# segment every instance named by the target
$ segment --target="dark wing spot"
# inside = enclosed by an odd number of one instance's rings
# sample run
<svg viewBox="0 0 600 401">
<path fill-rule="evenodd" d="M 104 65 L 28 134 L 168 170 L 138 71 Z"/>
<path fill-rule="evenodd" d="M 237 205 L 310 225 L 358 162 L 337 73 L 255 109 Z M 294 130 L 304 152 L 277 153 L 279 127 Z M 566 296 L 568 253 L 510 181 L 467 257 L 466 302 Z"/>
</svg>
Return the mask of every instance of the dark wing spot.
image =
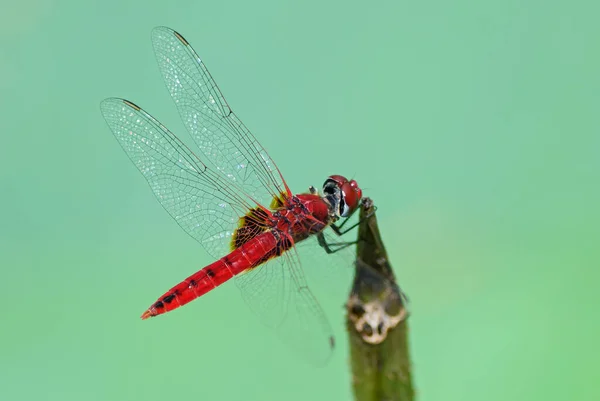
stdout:
<svg viewBox="0 0 600 401">
<path fill-rule="evenodd" d="M 132 102 L 131 102 L 127 100 L 123 99 L 123 102 L 128 106 L 132 108 L 137 111 L 140 111 L 141 109 L 141 108 Z"/>
<path fill-rule="evenodd" d="M 189 44 L 185 38 L 182 35 L 175 31 L 173 31 L 173 33 L 177 38 L 179 40 L 186 46 L 189 46 Z"/>
<path fill-rule="evenodd" d="M 244 216 L 240 219 L 240 223 L 238 228 L 235 232 L 233 236 L 231 245 L 234 250 L 263 232 L 267 230 L 268 218 L 267 213 L 262 209 L 257 207 L 257 208 L 252 209 Z"/>
</svg>

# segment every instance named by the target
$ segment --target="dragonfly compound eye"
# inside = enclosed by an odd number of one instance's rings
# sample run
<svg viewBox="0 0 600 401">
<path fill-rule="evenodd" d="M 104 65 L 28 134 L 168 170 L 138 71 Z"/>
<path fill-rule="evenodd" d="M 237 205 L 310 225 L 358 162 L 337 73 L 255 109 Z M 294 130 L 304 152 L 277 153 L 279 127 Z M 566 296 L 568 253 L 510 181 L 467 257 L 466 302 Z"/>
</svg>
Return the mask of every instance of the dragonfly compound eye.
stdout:
<svg viewBox="0 0 600 401">
<path fill-rule="evenodd" d="M 356 181 L 352 180 L 351 182 L 345 182 L 341 187 L 342 195 L 342 199 L 341 204 L 344 204 L 344 208 L 341 214 L 342 217 L 346 217 L 350 215 L 359 205 L 360 201 L 362 197 L 362 193 L 361 189 L 357 186 Z"/>
<path fill-rule="evenodd" d="M 362 192 L 355 180 L 348 181 L 344 176 L 338 175 L 331 175 L 325 182 L 323 188 L 323 192 L 328 195 L 336 195 L 340 197 L 337 199 L 339 211 L 338 212 L 341 217 L 348 217 L 358 206 L 362 197 Z"/>
</svg>

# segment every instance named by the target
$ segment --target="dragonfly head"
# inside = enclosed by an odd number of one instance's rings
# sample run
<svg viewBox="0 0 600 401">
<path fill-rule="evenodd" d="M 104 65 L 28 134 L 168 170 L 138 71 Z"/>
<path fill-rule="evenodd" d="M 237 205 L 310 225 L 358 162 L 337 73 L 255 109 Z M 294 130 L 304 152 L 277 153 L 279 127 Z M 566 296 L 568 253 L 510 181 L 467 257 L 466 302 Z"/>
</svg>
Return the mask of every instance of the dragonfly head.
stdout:
<svg viewBox="0 0 600 401">
<path fill-rule="evenodd" d="M 348 217 L 356 210 L 360 203 L 362 196 L 362 191 L 355 180 L 348 181 L 346 178 L 340 175 L 332 175 L 324 182 L 323 189 L 324 196 L 328 201 L 337 217 Z"/>
</svg>

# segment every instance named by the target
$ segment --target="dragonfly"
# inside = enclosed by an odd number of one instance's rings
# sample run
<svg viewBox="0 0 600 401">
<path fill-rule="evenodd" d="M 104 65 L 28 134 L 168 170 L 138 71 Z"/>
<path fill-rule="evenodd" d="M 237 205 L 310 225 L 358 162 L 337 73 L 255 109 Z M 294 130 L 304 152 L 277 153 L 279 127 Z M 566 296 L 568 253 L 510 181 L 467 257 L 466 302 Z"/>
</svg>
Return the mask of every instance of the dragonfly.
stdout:
<svg viewBox="0 0 600 401">
<path fill-rule="evenodd" d="M 232 110 L 203 62 L 185 38 L 171 28 L 157 27 L 151 33 L 153 47 L 163 79 L 186 127 L 198 148 L 196 153 L 151 115 L 131 101 L 119 98 L 108 98 L 101 102 L 101 112 L 109 127 L 123 149 L 145 178 L 161 205 L 190 236 L 199 242 L 216 261 L 202 268 L 168 290 L 153 303 L 140 317 L 145 319 L 173 311 L 234 278 L 247 304 L 268 325 L 276 328 L 288 326 L 295 337 L 287 338 L 294 343 L 308 342 L 312 345 L 302 352 L 310 361 L 318 364 L 326 361 L 335 344 L 328 318 L 306 282 L 296 244 L 310 240 L 330 254 L 350 246 L 354 242 L 332 241 L 325 231 L 341 235 L 350 230 L 344 225 L 361 204 L 362 192 L 355 180 L 337 174 L 327 177 L 320 192 L 311 186 L 306 193 L 293 194 L 276 164 L 265 149 Z"/>
</svg>

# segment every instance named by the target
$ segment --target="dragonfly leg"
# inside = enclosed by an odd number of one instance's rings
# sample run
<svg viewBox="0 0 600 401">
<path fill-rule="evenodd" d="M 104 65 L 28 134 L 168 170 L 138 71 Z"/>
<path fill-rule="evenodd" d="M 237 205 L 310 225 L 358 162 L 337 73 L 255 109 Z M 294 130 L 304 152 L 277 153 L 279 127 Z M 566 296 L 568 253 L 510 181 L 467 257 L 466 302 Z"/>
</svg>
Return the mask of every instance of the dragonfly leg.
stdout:
<svg viewBox="0 0 600 401">
<path fill-rule="evenodd" d="M 317 237 L 319 245 L 329 254 L 342 250 L 350 246 L 357 244 L 359 240 L 352 241 L 332 242 L 328 242 L 323 234 L 324 233 L 318 233 Z M 339 236 L 343 235 L 357 227 L 363 222 L 368 219 L 374 214 L 376 210 L 376 206 L 373 206 L 373 210 L 366 216 L 361 219 L 356 223 L 349 227 L 344 228 L 345 223 L 348 222 L 353 213 L 358 209 L 354 210 L 351 215 L 344 219 L 342 223 L 338 225 L 332 224 L 330 226 L 335 233 Z"/>
<path fill-rule="evenodd" d="M 327 241 L 322 233 L 317 233 L 317 239 L 319 244 L 328 254 L 332 254 L 353 245 L 357 244 L 358 240 L 354 241 L 338 242 L 327 242 Z"/>
<path fill-rule="evenodd" d="M 343 230 L 344 224 L 348 222 L 351 216 L 355 213 L 358 208 L 353 211 L 352 214 L 345 218 L 343 222 L 339 225 L 331 224 L 330 226 L 335 233 L 339 236 L 341 236 L 359 226 L 363 222 L 373 216 L 376 210 L 376 206 L 373 206 L 373 210 L 367 215 L 351 226 Z"/>
</svg>

